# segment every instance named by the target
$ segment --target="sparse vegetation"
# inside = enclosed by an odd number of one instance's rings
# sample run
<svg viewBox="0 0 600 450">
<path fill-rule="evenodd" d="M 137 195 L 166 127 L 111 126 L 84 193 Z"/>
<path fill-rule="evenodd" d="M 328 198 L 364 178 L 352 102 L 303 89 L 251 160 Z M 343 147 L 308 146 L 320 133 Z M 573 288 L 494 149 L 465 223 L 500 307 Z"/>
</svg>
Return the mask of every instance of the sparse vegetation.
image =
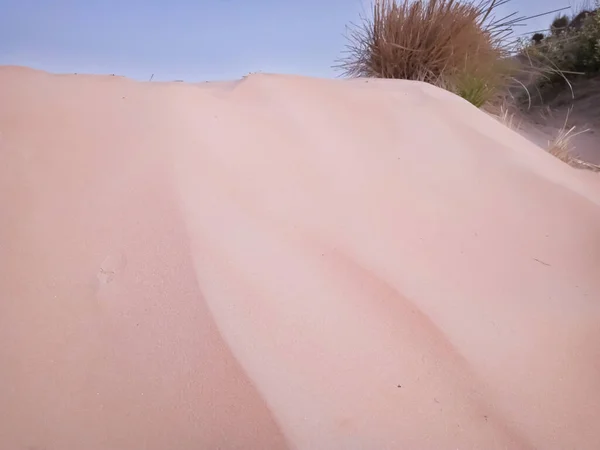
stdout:
<svg viewBox="0 0 600 450">
<path fill-rule="evenodd" d="M 563 15 L 558 16 L 551 22 L 550 33 L 547 37 L 536 33 L 529 43 L 525 43 L 521 49 L 521 53 L 525 55 L 537 67 L 545 66 L 553 69 L 545 72 L 549 75 L 540 79 L 542 85 L 553 84 L 565 79 L 573 79 L 579 76 L 594 76 L 600 74 L 600 15 L 597 11 L 600 7 L 600 0 L 596 0 L 595 8 L 583 8 L 571 16 Z"/>
<path fill-rule="evenodd" d="M 569 20 L 568 16 L 564 15 L 558 15 L 553 21 L 550 28 L 551 32 L 551 34 L 555 36 L 559 35 L 564 32 L 569 24 Z"/>
<path fill-rule="evenodd" d="M 570 91 L 571 108 L 577 90 L 587 83 L 586 79 L 600 76 L 600 5 L 600 0 L 596 0 L 593 6 L 589 2 L 570 15 L 560 14 L 553 19 L 547 34 L 535 33 L 529 41 L 524 41 L 519 53 L 526 58 L 532 66 L 540 70 L 533 86 L 537 95 L 536 102 L 543 105 L 550 99 L 564 96 L 563 90 Z M 567 126 L 570 110 L 569 108 L 564 125 L 555 138 L 548 145 L 548 152 L 572 166 L 599 171 L 599 167 L 576 158 L 573 153 L 572 139 L 579 134 L 590 131 L 586 129 L 575 132 L 575 126 Z"/>
<path fill-rule="evenodd" d="M 572 144 L 572 139 L 577 135 L 588 132 L 590 129 L 584 129 L 576 132 L 576 126 L 568 126 L 569 116 L 571 109 L 569 109 L 565 118 L 564 124 L 554 139 L 548 143 L 548 152 L 557 158 L 575 168 L 592 170 L 596 172 L 600 171 L 600 166 L 583 161 L 574 155 L 574 148 Z"/>
<path fill-rule="evenodd" d="M 533 35 L 531 39 L 532 41 L 535 45 L 539 45 L 544 38 L 546 36 L 542 33 L 540 33 L 538 32 Z"/>
<path fill-rule="evenodd" d="M 510 0 L 373 0 L 370 14 L 349 29 L 347 53 L 336 65 L 347 76 L 404 79 L 424 81 L 451 91 L 495 117 L 510 128 L 519 129 L 520 125 L 513 120 L 520 107 L 519 95 L 528 100 L 527 110 L 532 106 L 531 90 L 540 94 L 545 84 L 554 86 L 557 80 L 563 80 L 565 88 L 573 89 L 569 79 L 579 74 L 598 74 L 600 70 L 600 18 L 598 0 L 595 7 L 582 7 L 578 13 L 571 16 L 563 14 L 555 16 L 546 32 L 534 32 L 530 37 L 518 40 L 510 39 L 514 26 L 523 24 L 529 18 L 510 15 L 498 20 L 494 15 L 498 6 L 507 4 Z M 597 167 L 579 160 L 573 156 L 571 139 L 586 130 L 575 132 L 575 127 L 567 128 L 566 124 L 547 148 L 550 153 L 573 166 L 591 169 Z M 548 12 L 560 12 L 568 8 Z"/>
<path fill-rule="evenodd" d="M 548 152 L 562 161 L 568 164 L 572 164 L 576 159 L 573 154 L 573 149 L 571 144 L 571 140 L 575 135 L 588 131 L 586 130 L 575 132 L 576 126 L 568 127 L 568 114 L 567 114 L 564 125 L 555 138 L 548 143 Z"/>
<path fill-rule="evenodd" d="M 513 22 L 494 19 L 495 8 L 508 0 L 483 0 L 476 2 L 449 0 L 374 0 L 371 17 L 363 19 L 360 25 L 354 26 L 350 29 L 348 52 L 337 67 L 342 69 L 345 75 L 350 76 L 408 79 L 429 82 L 452 91 L 479 107 L 490 101 L 507 86 L 513 65 L 508 57 L 509 51 L 504 39 Z"/>
</svg>

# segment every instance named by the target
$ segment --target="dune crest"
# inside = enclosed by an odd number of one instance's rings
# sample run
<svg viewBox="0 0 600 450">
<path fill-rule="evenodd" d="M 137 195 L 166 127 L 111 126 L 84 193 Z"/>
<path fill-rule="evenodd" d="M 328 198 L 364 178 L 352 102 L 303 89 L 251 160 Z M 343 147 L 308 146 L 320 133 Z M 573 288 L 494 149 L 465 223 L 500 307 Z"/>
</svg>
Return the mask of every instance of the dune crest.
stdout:
<svg viewBox="0 0 600 450">
<path fill-rule="evenodd" d="M 24 68 L 0 67 L 0 196 L 4 212 L 0 224 L 0 340 L 0 402 L 4 409 L 0 429 L 1 448 L 89 449 L 312 448 L 546 448 L 600 448 L 600 433 L 594 425 L 600 411 L 600 277 L 600 176 L 571 168 L 456 96 L 424 83 L 382 80 L 326 80 L 259 73 L 228 84 L 141 83 L 121 78 L 80 75 L 58 76 Z"/>
</svg>

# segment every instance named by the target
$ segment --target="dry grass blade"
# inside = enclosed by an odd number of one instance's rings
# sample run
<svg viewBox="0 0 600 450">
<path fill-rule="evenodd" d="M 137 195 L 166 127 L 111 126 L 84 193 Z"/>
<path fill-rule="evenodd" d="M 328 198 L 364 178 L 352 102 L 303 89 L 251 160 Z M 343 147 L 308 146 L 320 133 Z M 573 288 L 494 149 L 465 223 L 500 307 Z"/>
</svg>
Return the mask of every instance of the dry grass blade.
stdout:
<svg viewBox="0 0 600 450">
<path fill-rule="evenodd" d="M 510 109 L 504 105 L 500 109 L 500 114 L 498 117 L 501 123 L 502 123 L 510 129 L 515 131 L 520 128 L 520 124 L 515 123 L 514 119 L 515 113 L 510 112 Z"/>
<path fill-rule="evenodd" d="M 517 110 L 514 106 L 512 101 L 508 98 L 504 98 L 496 102 L 486 104 L 484 108 L 482 108 L 486 113 L 513 131 L 517 131 L 521 129 L 521 120 L 516 120 L 515 117 L 518 117 Z"/>
<path fill-rule="evenodd" d="M 567 125 L 571 109 L 567 113 L 564 124 L 562 128 L 554 140 L 549 142 L 548 152 L 562 161 L 570 165 L 577 167 L 582 165 L 589 166 L 595 166 L 592 164 L 586 163 L 574 157 L 573 152 L 574 148 L 571 141 L 576 136 L 589 131 L 589 129 L 585 129 L 577 132 L 575 132 L 576 126 L 569 127 Z"/>
<path fill-rule="evenodd" d="M 590 170 L 594 172 L 600 172 L 600 165 L 593 164 L 579 159 L 577 158 L 572 158 L 571 160 L 571 164 L 573 167 Z"/>
</svg>

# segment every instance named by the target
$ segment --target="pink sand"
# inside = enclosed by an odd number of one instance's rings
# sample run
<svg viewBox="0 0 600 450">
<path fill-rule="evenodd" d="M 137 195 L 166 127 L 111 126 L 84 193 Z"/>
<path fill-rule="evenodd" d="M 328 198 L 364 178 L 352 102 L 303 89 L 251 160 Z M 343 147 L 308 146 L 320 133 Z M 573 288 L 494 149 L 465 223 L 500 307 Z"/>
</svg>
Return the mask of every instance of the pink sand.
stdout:
<svg viewBox="0 0 600 450">
<path fill-rule="evenodd" d="M 327 80 L 259 74 L 231 84 L 140 83 L 117 77 L 48 74 L 24 68 L 0 67 L 0 448 L 38 450 L 355 449 L 598 449 L 600 441 L 600 175 L 572 169 L 456 96 L 426 84 L 404 81 Z"/>
</svg>

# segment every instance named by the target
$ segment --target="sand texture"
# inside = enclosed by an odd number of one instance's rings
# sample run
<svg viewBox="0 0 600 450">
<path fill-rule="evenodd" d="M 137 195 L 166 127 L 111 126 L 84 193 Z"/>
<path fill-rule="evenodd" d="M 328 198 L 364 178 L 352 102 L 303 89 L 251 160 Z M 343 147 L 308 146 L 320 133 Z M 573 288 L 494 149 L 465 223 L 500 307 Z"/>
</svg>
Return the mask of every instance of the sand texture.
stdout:
<svg viewBox="0 0 600 450">
<path fill-rule="evenodd" d="M 328 80 L 261 74 L 226 84 L 141 83 L 118 77 L 49 74 L 20 67 L 0 67 L 0 450 L 386 449 L 599 449 L 600 437 L 600 175 L 571 168 L 458 97 L 430 85 L 407 81 Z"/>
</svg>

